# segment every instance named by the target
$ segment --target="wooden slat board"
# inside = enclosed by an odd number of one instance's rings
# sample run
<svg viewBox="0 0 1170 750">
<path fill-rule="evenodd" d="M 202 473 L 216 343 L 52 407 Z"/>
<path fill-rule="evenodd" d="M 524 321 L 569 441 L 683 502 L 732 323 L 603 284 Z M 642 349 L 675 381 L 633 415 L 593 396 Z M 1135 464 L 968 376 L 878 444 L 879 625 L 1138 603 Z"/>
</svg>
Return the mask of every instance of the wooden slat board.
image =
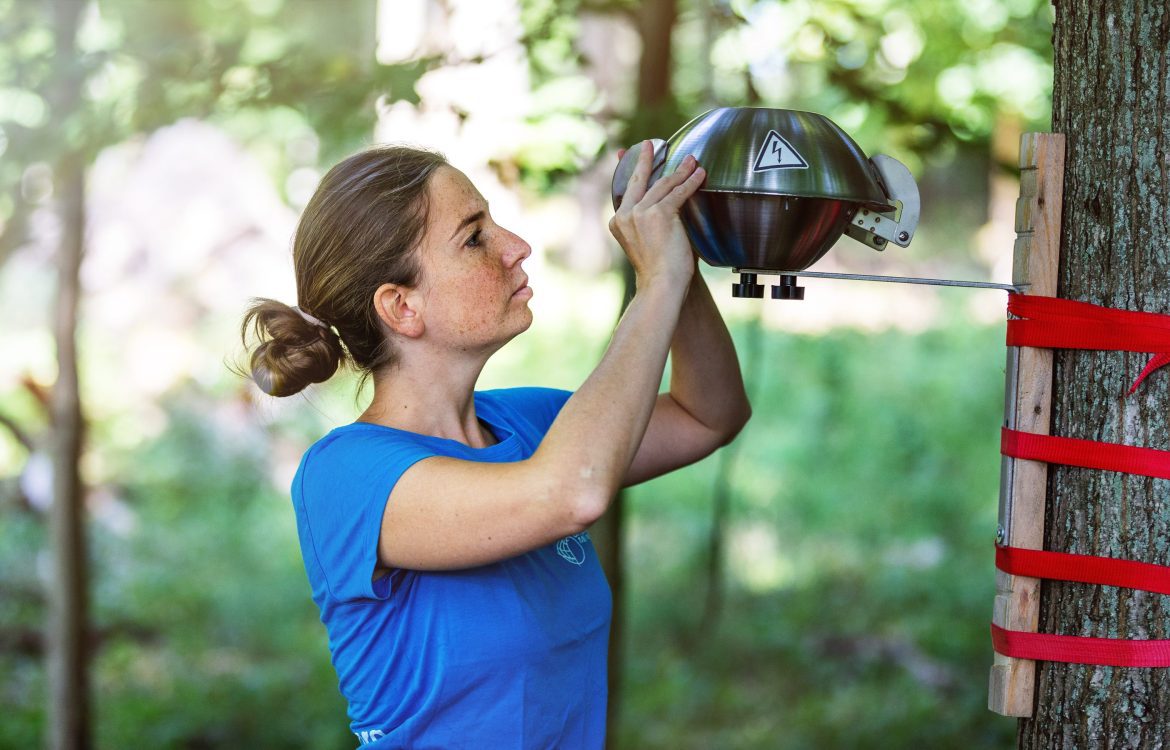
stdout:
<svg viewBox="0 0 1170 750">
<path fill-rule="evenodd" d="M 1017 203 L 1013 285 L 1027 284 L 1027 294 L 1056 296 L 1058 275 L 1065 144 L 1062 134 L 1028 133 L 1021 136 L 1020 159 L 1020 197 Z M 1004 457 L 1001 477 L 1000 522 L 1003 544 L 1030 549 L 1042 549 L 1048 472 L 1046 463 Z M 1010 347 L 1008 353 L 1005 413 L 1005 426 L 1042 435 L 1050 432 L 1053 351 L 1028 347 Z M 1007 658 L 995 652 L 990 676 L 989 709 L 1005 716 L 1025 717 L 1032 716 L 1035 691 L 1035 661 Z M 1004 628 L 1034 632 L 1038 629 L 1040 579 L 1009 575 L 997 570 L 993 622 Z"/>
</svg>

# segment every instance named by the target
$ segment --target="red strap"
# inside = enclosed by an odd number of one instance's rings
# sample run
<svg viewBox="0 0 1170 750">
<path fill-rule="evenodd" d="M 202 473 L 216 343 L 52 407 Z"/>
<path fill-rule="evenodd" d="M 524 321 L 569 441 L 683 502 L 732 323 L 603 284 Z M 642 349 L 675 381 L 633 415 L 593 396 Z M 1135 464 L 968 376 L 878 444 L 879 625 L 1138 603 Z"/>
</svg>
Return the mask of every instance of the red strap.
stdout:
<svg viewBox="0 0 1170 750">
<path fill-rule="evenodd" d="M 1131 388 L 1131 394 L 1152 371 L 1170 363 L 1170 315 L 1112 309 L 1077 301 L 1034 295 L 1009 294 L 1008 312 L 1018 318 L 1008 320 L 1007 345 L 1013 346 L 1146 352 L 1155 354 Z"/>
<path fill-rule="evenodd" d="M 1008 630 L 992 623 L 993 648 L 999 653 L 1015 658 L 1089 664 L 1135 667 L 1170 667 L 1170 640 L 1132 640 L 1069 636 Z M 996 566 L 1005 572 L 1015 575 L 1118 586 L 1170 595 L 1170 567 L 1119 559 L 1008 547 L 996 547 Z"/>
<path fill-rule="evenodd" d="M 1128 392 L 1132 394 L 1149 374 L 1170 363 L 1170 316 L 1106 308 L 1086 303 L 1041 296 L 1009 294 L 1008 312 L 1017 318 L 1008 320 L 1007 345 L 1012 346 L 1147 352 L 1153 355 Z M 1083 637 L 1008 630 L 991 623 L 993 644 L 997 652 L 1013 658 L 1132 667 L 1170 667 L 1170 640 L 1135 640 Z M 1140 589 L 1170 595 L 1170 567 L 1118 559 L 1006 547 L 997 547 L 996 566 L 1010 574 Z M 1003 428 L 1000 452 L 1011 457 L 1170 479 L 1170 451 L 1027 433 Z"/>
<path fill-rule="evenodd" d="M 1071 466 L 1121 472 L 1159 478 L 1170 479 L 1170 451 L 1100 442 L 1071 438 L 1035 434 L 1002 428 L 1001 439 L 1001 453 L 1006 456 Z"/>
<path fill-rule="evenodd" d="M 1170 354 L 1166 353 L 1161 353 L 1153 356 L 1147 363 L 1145 367 L 1129 390 L 1128 394 L 1132 394 L 1138 387 L 1145 378 L 1156 370 L 1170 363 Z"/>
<path fill-rule="evenodd" d="M 1009 657 L 1036 660 L 1130 667 L 1170 667 L 1170 640 L 1135 640 L 1069 636 L 1008 630 L 991 623 L 993 647 L 995 651 Z"/>
<path fill-rule="evenodd" d="M 1163 594 L 1170 595 L 1170 567 L 1148 563 L 1113 558 L 1028 549 L 1006 546 L 996 546 L 996 567 L 1008 574 L 1138 589 Z"/>
</svg>

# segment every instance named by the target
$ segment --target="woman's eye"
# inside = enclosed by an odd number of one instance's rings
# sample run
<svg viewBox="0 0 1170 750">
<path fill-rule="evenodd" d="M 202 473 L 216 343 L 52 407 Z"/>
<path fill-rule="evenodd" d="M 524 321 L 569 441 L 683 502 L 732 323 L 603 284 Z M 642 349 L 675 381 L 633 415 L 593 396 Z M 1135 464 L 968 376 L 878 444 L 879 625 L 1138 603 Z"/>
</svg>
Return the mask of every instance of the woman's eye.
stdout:
<svg viewBox="0 0 1170 750">
<path fill-rule="evenodd" d="M 481 230 L 476 230 L 469 238 L 465 244 L 465 246 L 470 247 L 476 247 L 480 246 L 479 237 L 481 233 Z"/>
</svg>

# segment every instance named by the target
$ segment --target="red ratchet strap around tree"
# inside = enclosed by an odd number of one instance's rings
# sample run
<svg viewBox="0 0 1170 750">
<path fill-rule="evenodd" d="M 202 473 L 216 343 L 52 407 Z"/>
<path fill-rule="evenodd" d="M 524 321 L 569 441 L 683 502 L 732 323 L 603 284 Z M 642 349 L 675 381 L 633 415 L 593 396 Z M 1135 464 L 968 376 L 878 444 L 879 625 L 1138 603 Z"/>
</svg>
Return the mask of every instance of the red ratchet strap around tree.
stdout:
<svg viewBox="0 0 1170 750">
<path fill-rule="evenodd" d="M 1128 667 L 1170 667 L 1170 640 L 1133 640 L 1059 635 L 1007 630 L 992 623 L 993 648 L 999 653 L 1015 658 Z M 1170 567 L 1119 559 L 1007 547 L 996 547 L 996 567 L 1005 572 L 1015 575 L 1133 588 L 1170 595 Z"/>
<path fill-rule="evenodd" d="M 1170 479 L 1170 451 L 1030 433 L 1002 428 L 1001 437 L 1001 453 L 1006 456 L 1071 466 L 1112 471 L 1166 479 Z"/>
<path fill-rule="evenodd" d="M 1014 575 L 1123 587 L 1170 595 L 1170 567 L 1122 559 L 999 546 L 996 550 L 996 567 L 1005 572 Z"/>
<path fill-rule="evenodd" d="M 991 627 L 993 646 L 996 652 L 1014 658 L 1125 667 L 1170 667 L 1170 640 L 1134 640 L 1069 636 L 1006 630 L 992 623 Z"/>
<path fill-rule="evenodd" d="M 1145 352 L 1153 355 L 1128 392 L 1132 394 L 1148 375 L 1170 362 L 1170 316 L 1105 308 L 1085 303 L 1040 296 L 1009 294 L 1008 312 L 1018 317 L 1008 321 L 1007 345 L 1017 346 Z M 1071 636 L 1008 630 L 992 623 L 993 648 L 999 653 L 1015 658 L 1130 667 L 1170 667 L 1170 640 L 1136 640 Z M 1000 546 L 996 554 L 996 566 L 1007 574 L 1132 588 L 1170 595 L 1170 567 L 1119 559 Z M 1170 479 L 1170 451 L 1027 433 L 1005 428 L 1001 437 L 1001 452 L 1008 457 Z"/>
<path fill-rule="evenodd" d="M 1008 312 L 1018 318 L 1008 320 L 1007 345 L 1047 348 L 1106 350 L 1151 353 L 1152 357 L 1129 391 L 1131 395 L 1149 374 L 1170 362 L 1170 315 L 1129 311 L 1101 307 L 1087 303 L 1049 297 L 1009 293 Z"/>
</svg>

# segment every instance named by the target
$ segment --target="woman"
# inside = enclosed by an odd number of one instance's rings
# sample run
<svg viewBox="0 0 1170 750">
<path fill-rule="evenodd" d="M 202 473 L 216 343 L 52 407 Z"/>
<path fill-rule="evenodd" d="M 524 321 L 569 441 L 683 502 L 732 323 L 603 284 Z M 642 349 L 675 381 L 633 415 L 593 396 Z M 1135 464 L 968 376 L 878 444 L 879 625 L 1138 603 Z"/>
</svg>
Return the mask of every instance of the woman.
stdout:
<svg viewBox="0 0 1170 750">
<path fill-rule="evenodd" d="M 677 211 L 705 177 L 692 159 L 647 190 L 651 148 L 645 148 L 611 227 L 636 272 L 637 289 L 601 362 L 575 393 L 533 387 L 475 392 L 476 380 L 489 357 L 532 322 L 524 263 L 532 248 L 492 220 L 486 201 L 465 176 L 432 151 L 384 146 L 351 156 L 328 172 L 300 219 L 293 250 L 299 308 L 257 299 L 243 321 L 261 341 L 251 358 L 252 376 L 265 392 L 284 397 L 331 376 L 344 358 L 374 381 L 374 399 L 355 422 L 333 430 L 306 451 L 291 488 L 304 561 L 355 732 L 362 744 L 377 748 L 601 748 L 604 741 L 610 593 L 586 531 L 604 512 L 618 489 L 694 462 L 734 438 L 750 415 L 732 342 L 700 275 Z M 668 351 L 672 354 L 670 392 L 657 395 Z"/>
</svg>

